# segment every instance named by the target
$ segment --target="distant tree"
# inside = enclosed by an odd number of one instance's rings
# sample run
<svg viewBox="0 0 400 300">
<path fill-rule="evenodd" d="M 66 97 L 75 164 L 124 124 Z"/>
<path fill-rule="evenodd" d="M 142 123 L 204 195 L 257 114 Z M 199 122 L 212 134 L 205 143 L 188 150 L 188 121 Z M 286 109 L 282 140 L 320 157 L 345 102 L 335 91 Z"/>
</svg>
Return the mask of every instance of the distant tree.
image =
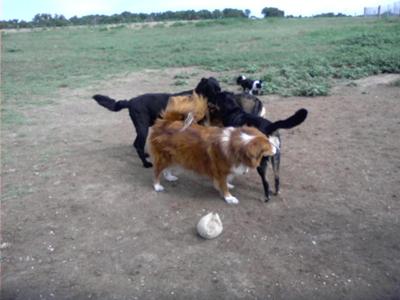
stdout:
<svg viewBox="0 0 400 300">
<path fill-rule="evenodd" d="M 251 10 L 247 9 L 246 8 L 244 12 L 247 18 L 249 18 L 251 13 Z"/>
<path fill-rule="evenodd" d="M 341 13 L 336 14 L 336 15 L 332 12 L 328 12 L 330 13 L 324 13 L 312 16 L 315 17 L 346 17 L 346 15 Z"/>
<path fill-rule="evenodd" d="M 213 18 L 213 14 L 210 11 L 206 10 L 201 10 L 197 12 L 197 15 L 199 19 L 211 19 Z"/>
<path fill-rule="evenodd" d="M 277 8 L 270 7 L 266 7 L 264 8 L 263 8 L 261 13 L 263 14 L 265 18 L 270 17 L 284 17 L 284 11 L 280 10 Z"/>
<path fill-rule="evenodd" d="M 212 14 L 212 15 L 214 19 L 218 19 L 223 17 L 223 13 L 219 10 L 217 9 L 213 11 Z"/>
<path fill-rule="evenodd" d="M 235 9 L 227 8 L 222 11 L 223 15 L 223 17 L 228 18 L 245 17 L 246 17 L 245 13 L 241 10 Z"/>
</svg>

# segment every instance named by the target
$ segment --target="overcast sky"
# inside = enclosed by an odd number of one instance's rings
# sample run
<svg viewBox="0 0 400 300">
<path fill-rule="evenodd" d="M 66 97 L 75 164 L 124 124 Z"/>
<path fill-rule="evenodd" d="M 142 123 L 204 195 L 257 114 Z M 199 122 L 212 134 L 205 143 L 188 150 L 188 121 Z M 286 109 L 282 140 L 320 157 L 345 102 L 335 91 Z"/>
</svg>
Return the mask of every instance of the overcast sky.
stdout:
<svg viewBox="0 0 400 300">
<path fill-rule="evenodd" d="M 109 15 L 126 11 L 134 13 L 140 13 L 163 12 L 168 10 L 175 11 L 192 9 L 197 10 L 206 9 L 211 11 L 215 9 L 234 8 L 243 10 L 250 9 L 252 15 L 261 16 L 261 10 L 265 7 L 275 7 L 284 11 L 285 15 L 304 16 L 311 16 L 317 14 L 330 12 L 339 13 L 339 12 L 351 15 L 362 14 L 365 6 L 371 7 L 381 5 L 389 5 L 400 0 L 307 0 L 303 1 L 275 0 L 254 0 L 249 2 L 241 0 L 204 0 L 193 2 L 186 0 L 75 0 L 2 0 L 0 19 L 5 20 L 15 19 L 31 21 L 37 13 L 61 14 L 68 18 L 76 15 L 78 17 L 91 14 L 102 14 Z"/>
</svg>

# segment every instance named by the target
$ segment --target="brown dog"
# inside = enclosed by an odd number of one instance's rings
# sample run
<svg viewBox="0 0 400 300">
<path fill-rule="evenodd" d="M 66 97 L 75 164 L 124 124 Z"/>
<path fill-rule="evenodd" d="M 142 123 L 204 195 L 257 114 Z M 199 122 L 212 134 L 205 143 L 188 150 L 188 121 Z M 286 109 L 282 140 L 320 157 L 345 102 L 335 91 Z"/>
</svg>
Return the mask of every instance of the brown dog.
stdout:
<svg viewBox="0 0 400 300">
<path fill-rule="evenodd" d="M 256 168 L 264 156 L 270 156 L 275 154 L 277 150 L 274 139 L 266 136 L 257 129 L 249 127 L 228 128 L 208 127 L 189 123 L 182 112 L 182 107 L 177 110 L 164 112 L 162 119 L 158 119 L 152 129 L 149 138 L 150 153 L 152 157 L 154 166 L 154 190 L 163 191 L 163 187 L 160 183 L 160 176 L 163 171 L 167 170 L 164 174 L 167 180 L 176 180 L 177 178 L 168 172 L 168 168 L 174 165 L 178 165 L 211 178 L 216 189 L 220 191 L 226 202 L 232 204 L 239 203 L 238 199 L 231 195 L 228 189 L 230 185 L 228 182 L 230 177 L 235 174 L 245 174 L 249 168 Z"/>
</svg>

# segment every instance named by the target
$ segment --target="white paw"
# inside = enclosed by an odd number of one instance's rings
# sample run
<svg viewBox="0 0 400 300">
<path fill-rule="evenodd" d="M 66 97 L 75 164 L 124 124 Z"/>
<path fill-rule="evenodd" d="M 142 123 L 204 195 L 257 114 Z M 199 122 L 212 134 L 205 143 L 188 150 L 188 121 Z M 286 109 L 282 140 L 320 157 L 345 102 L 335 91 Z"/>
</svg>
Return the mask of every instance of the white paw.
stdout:
<svg viewBox="0 0 400 300">
<path fill-rule="evenodd" d="M 161 184 L 158 183 L 153 185 L 154 187 L 154 189 L 156 192 L 160 192 L 164 191 L 164 188 Z"/>
<path fill-rule="evenodd" d="M 238 204 L 239 202 L 239 201 L 236 197 L 232 196 L 228 196 L 224 198 L 227 203 L 230 204 Z"/>
<path fill-rule="evenodd" d="M 233 184 L 227 183 L 228 190 L 229 189 L 233 189 L 235 186 Z"/>
<path fill-rule="evenodd" d="M 166 180 L 171 182 L 174 181 L 178 180 L 178 177 L 177 177 L 173 175 L 172 174 L 170 171 L 164 171 L 163 173 L 164 177 Z"/>
</svg>

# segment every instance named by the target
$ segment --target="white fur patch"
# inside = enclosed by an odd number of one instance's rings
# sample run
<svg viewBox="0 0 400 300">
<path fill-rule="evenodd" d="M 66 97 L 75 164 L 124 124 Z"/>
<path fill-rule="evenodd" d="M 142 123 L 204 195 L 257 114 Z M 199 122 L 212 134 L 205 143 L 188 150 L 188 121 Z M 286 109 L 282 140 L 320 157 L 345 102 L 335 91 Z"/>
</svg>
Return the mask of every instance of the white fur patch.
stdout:
<svg viewBox="0 0 400 300">
<path fill-rule="evenodd" d="M 189 112 L 187 116 L 184 121 L 184 125 L 180 130 L 181 132 L 185 130 L 193 123 L 194 119 L 193 112 Z"/>
<path fill-rule="evenodd" d="M 264 118 L 266 117 L 266 110 L 264 106 L 263 106 L 261 111 L 260 116 Z"/>
<path fill-rule="evenodd" d="M 254 136 L 247 134 L 243 132 L 240 135 L 240 137 L 244 144 L 246 144 L 250 142 L 254 137 Z"/>
<path fill-rule="evenodd" d="M 174 176 L 171 172 L 171 170 L 164 170 L 163 173 L 164 177 L 166 180 L 172 182 L 170 181 L 174 181 L 178 180 L 178 177 Z"/>
<path fill-rule="evenodd" d="M 234 128 L 232 127 L 227 127 L 222 131 L 221 140 L 222 149 L 226 155 L 227 153 L 228 155 L 228 145 L 230 141 L 232 132 L 233 132 Z"/>
<path fill-rule="evenodd" d="M 273 154 L 276 154 L 280 149 L 280 142 L 278 137 L 274 136 L 270 136 L 269 139 L 270 144 L 271 142 Z"/>
<path fill-rule="evenodd" d="M 161 184 L 157 183 L 153 185 L 154 189 L 156 192 L 160 192 L 164 191 L 164 188 Z"/>
<path fill-rule="evenodd" d="M 231 172 L 237 175 L 243 175 L 247 173 L 249 169 L 247 166 L 240 164 L 240 165 L 232 167 L 231 170 Z"/>
<path fill-rule="evenodd" d="M 261 86 L 262 84 L 260 80 L 256 80 L 254 81 L 253 82 L 252 87 L 250 91 L 249 90 L 249 94 L 253 95 L 253 91 L 260 91 L 261 89 L 261 87 L 256 86 L 259 85 Z"/>
<path fill-rule="evenodd" d="M 222 133 L 221 140 L 223 142 L 229 142 L 231 137 L 232 131 L 235 129 L 232 127 L 228 127 L 224 129 Z"/>
<path fill-rule="evenodd" d="M 239 200 L 235 197 L 231 195 L 224 197 L 225 201 L 229 204 L 238 204 L 239 202 Z"/>
</svg>

